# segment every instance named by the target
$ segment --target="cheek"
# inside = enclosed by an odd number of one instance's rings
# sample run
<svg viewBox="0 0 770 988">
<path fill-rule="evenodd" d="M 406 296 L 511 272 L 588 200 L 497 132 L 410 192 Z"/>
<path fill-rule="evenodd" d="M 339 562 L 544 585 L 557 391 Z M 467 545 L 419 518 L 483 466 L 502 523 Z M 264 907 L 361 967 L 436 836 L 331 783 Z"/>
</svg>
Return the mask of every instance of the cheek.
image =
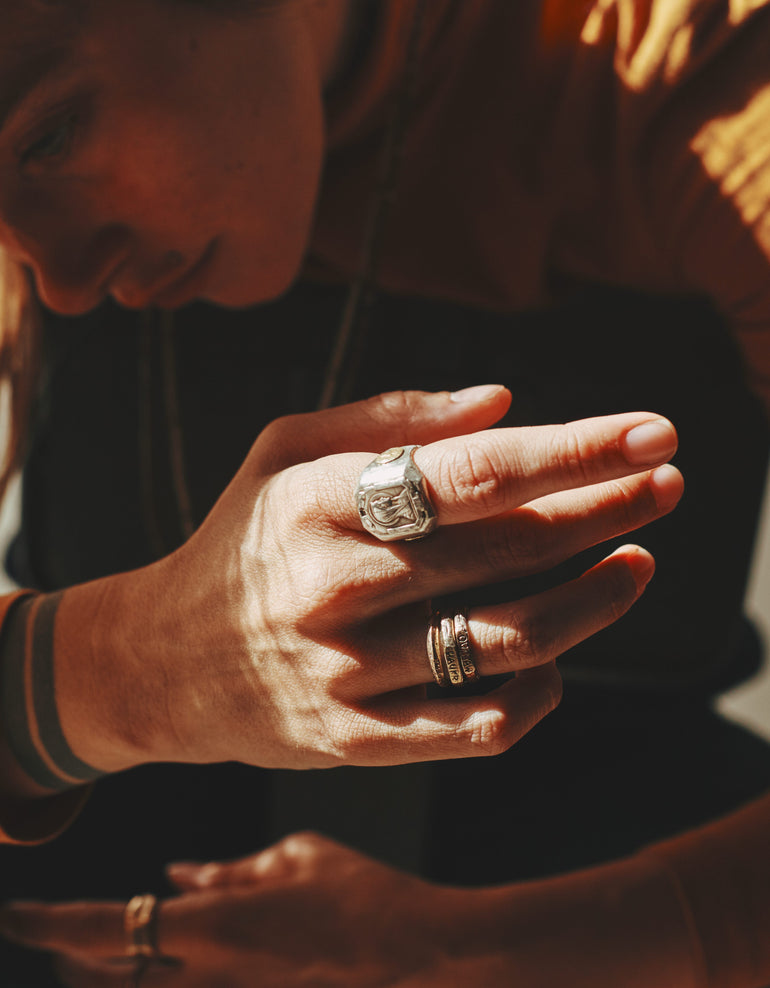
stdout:
<svg viewBox="0 0 770 988">
<path fill-rule="evenodd" d="M 301 19 L 279 12 L 259 23 L 259 32 L 243 40 L 217 21 L 205 34 L 193 57 L 187 48 L 178 53 L 171 73 L 160 61 L 153 73 L 119 96 L 100 117 L 99 154 L 92 175 L 101 200 L 114 221 L 129 226 L 140 241 L 154 249 L 195 252 L 214 238 L 221 242 L 220 258 L 205 297 L 230 305 L 248 305 L 271 298 L 283 291 L 299 270 L 309 240 L 323 156 L 323 118 L 317 62 Z"/>
<path fill-rule="evenodd" d="M 228 145 L 223 141 L 216 154 L 206 159 L 207 165 L 190 184 L 208 189 L 206 200 L 193 208 L 193 214 L 223 240 L 222 269 L 216 283 L 217 294 L 210 297 L 221 304 L 244 306 L 274 298 L 287 288 L 300 269 L 310 237 L 323 159 L 323 131 L 321 106 L 310 103 L 280 121 L 260 119 L 253 122 L 253 133 L 238 141 L 229 154 L 222 153 Z"/>
</svg>

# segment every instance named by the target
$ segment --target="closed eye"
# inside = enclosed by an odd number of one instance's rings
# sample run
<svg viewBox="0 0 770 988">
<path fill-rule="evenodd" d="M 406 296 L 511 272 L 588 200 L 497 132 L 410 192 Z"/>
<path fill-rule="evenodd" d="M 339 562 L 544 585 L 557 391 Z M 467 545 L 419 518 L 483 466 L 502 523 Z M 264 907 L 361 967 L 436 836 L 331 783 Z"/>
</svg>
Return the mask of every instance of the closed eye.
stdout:
<svg viewBox="0 0 770 988">
<path fill-rule="evenodd" d="M 68 114 L 54 124 L 46 126 L 43 131 L 23 148 L 19 156 L 21 166 L 58 161 L 66 157 L 71 147 L 77 124 L 77 117 L 73 114 Z"/>
</svg>

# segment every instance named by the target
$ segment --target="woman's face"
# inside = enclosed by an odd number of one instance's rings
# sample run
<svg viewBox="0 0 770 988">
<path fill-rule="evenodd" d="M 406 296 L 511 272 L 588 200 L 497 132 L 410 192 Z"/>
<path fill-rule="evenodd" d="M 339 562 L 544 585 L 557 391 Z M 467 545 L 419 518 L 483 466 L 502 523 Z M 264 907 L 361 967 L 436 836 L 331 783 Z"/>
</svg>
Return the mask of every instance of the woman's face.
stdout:
<svg viewBox="0 0 770 988">
<path fill-rule="evenodd" d="M 63 314 L 82 314 L 108 294 L 129 308 L 156 305 L 173 308 L 200 297 L 228 306 L 250 305 L 280 295 L 298 271 L 309 236 L 322 159 L 322 67 L 308 9 L 324 0 L 285 0 L 250 4 L 228 16 L 221 5 L 163 0 L 3 0 L 0 25 L 0 243 L 33 270 L 41 299 Z"/>
</svg>

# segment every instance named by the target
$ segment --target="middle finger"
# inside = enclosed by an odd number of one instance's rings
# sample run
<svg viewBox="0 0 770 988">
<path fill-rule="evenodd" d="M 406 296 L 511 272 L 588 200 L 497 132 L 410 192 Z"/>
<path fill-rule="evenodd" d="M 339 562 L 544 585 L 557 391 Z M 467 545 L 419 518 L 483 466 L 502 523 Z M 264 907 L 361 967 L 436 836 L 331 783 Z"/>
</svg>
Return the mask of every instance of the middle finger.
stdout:
<svg viewBox="0 0 770 988">
<path fill-rule="evenodd" d="M 436 442 L 415 451 L 414 460 L 424 475 L 441 526 L 454 525 L 489 518 L 546 495 L 616 479 L 665 463 L 677 449 L 676 431 L 667 419 L 647 413 L 625 413 L 576 421 L 563 425 L 497 429 Z M 334 466 L 327 460 L 318 461 L 310 468 L 324 472 L 309 483 L 312 489 L 324 488 L 330 505 L 336 506 L 331 522 L 353 531 L 362 531 L 353 495 L 358 473 L 367 465 L 366 454 L 336 458 Z"/>
<path fill-rule="evenodd" d="M 381 557 L 376 566 L 371 560 L 357 568 L 357 580 L 339 584 L 339 593 L 344 593 L 346 613 L 356 620 L 375 617 L 400 606 L 486 584 L 542 572 L 599 543 L 626 534 L 672 511 L 683 492 L 683 478 L 677 469 L 667 464 L 652 471 L 574 491 L 554 493 L 493 519 L 441 529 L 422 541 L 368 547 L 368 553 L 377 552 Z"/>
</svg>

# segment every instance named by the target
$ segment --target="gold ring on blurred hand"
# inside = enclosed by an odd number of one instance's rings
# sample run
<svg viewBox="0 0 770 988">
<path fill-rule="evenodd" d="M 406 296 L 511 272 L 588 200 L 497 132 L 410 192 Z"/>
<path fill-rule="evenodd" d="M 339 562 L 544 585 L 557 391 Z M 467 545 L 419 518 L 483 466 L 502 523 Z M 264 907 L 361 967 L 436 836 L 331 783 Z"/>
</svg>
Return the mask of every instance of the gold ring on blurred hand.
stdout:
<svg viewBox="0 0 770 988">
<path fill-rule="evenodd" d="M 155 958 L 158 954 L 158 950 L 156 941 L 157 911 L 158 902 L 155 896 L 150 894 L 134 896 L 127 904 L 124 913 L 124 926 L 126 937 L 126 952 L 129 957 L 147 959 Z M 139 971 L 140 978 L 143 972 Z"/>
</svg>

